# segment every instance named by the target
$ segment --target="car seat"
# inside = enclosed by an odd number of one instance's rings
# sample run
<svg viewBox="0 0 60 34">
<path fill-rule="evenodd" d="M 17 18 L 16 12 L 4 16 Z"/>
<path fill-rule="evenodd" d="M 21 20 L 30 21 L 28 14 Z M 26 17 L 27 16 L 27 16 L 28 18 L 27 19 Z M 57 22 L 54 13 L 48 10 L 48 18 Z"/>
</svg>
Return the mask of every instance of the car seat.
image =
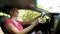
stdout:
<svg viewBox="0 0 60 34">
<path fill-rule="evenodd" d="M 5 28 L 2 23 L 7 19 L 9 18 L 6 16 L 0 16 L 0 26 L 2 30 L 4 33 L 5 34 L 9 34 L 6 32 L 8 32 Z"/>
</svg>

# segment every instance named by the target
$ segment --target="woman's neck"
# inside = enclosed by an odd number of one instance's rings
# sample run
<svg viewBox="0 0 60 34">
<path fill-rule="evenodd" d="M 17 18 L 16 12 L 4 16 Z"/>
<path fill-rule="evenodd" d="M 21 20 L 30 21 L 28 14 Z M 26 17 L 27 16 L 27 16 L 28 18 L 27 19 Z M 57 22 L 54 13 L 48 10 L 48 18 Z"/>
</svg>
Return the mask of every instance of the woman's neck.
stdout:
<svg viewBox="0 0 60 34">
<path fill-rule="evenodd" d="M 15 20 L 18 18 L 16 17 L 11 16 L 10 19 Z"/>
</svg>

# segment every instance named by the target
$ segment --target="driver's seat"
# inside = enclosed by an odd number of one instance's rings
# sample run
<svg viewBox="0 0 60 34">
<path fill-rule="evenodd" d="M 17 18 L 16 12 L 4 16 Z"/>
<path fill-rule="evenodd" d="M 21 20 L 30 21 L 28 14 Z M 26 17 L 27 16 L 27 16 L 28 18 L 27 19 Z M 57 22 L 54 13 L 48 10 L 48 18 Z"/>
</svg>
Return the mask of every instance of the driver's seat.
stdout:
<svg viewBox="0 0 60 34">
<path fill-rule="evenodd" d="M 0 16 L 0 26 L 2 30 L 4 33 L 5 34 L 9 34 L 6 32 L 8 32 L 5 28 L 2 23 L 7 19 L 9 18 L 6 16 Z"/>
</svg>

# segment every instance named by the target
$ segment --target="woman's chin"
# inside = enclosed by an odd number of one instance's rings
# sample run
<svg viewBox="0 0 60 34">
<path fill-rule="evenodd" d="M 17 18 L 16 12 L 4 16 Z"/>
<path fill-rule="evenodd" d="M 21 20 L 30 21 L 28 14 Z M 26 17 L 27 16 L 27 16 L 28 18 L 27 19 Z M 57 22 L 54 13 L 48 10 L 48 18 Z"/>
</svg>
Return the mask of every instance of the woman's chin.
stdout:
<svg viewBox="0 0 60 34">
<path fill-rule="evenodd" d="M 14 16 L 17 17 L 19 16 Z"/>
</svg>

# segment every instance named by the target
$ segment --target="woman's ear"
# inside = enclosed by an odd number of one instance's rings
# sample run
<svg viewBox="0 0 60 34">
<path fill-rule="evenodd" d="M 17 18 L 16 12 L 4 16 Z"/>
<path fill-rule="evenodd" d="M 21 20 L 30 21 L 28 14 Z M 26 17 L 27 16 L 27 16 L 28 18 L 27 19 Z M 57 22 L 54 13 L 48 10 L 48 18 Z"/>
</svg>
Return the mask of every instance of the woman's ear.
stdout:
<svg viewBox="0 0 60 34">
<path fill-rule="evenodd" d="M 11 9 L 9 13 L 11 14 Z"/>
<path fill-rule="evenodd" d="M 12 14 L 12 11 L 10 9 L 10 14 Z"/>
</svg>

